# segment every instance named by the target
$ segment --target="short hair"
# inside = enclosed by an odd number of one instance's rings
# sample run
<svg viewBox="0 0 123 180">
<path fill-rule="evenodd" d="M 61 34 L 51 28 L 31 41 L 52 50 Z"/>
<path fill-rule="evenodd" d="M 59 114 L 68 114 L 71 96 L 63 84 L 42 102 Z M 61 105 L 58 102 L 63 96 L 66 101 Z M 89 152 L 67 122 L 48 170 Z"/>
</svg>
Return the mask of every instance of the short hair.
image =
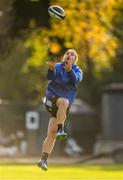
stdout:
<svg viewBox="0 0 123 180">
<path fill-rule="evenodd" d="M 75 64 L 78 60 L 78 56 L 77 52 L 73 49 L 68 49 L 66 52 L 70 51 L 74 53 L 75 57 Z"/>
</svg>

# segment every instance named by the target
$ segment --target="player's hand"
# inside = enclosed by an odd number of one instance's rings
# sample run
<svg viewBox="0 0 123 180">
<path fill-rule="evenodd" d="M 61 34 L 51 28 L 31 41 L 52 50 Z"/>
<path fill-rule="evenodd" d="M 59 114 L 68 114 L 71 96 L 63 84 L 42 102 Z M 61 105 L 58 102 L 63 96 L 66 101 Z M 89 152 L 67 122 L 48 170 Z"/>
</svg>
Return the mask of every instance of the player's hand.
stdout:
<svg viewBox="0 0 123 180">
<path fill-rule="evenodd" d="M 72 68 L 72 64 L 70 63 L 65 63 L 64 70 L 65 68 L 66 72 L 70 72 Z"/>
<path fill-rule="evenodd" d="M 55 62 L 51 60 L 47 62 L 48 68 L 49 70 L 54 71 L 55 66 Z"/>
</svg>

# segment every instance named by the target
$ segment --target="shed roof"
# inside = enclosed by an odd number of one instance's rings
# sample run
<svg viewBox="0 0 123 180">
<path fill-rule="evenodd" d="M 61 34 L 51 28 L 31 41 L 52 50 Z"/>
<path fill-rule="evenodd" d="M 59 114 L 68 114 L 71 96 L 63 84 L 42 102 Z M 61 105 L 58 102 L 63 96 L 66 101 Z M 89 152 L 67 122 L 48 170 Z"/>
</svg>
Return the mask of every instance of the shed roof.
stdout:
<svg viewBox="0 0 123 180">
<path fill-rule="evenodd" d="M 79 113 L 80 114 L 95 114 L 96 112 L 88 103 L 80 99 L 75 99 L 74 102 L 71 107 L 70 112 L 70 113 L 74 114 L 78 113 L 77 114 Z"/>
</svg>

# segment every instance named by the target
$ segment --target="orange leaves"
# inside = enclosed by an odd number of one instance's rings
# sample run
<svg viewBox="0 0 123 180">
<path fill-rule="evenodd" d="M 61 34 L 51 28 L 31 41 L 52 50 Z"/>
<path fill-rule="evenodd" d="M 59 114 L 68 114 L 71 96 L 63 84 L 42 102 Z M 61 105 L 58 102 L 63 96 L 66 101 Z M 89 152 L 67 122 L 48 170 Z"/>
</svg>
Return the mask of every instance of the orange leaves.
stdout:
<svg viewBox="0 0 123 180">
<path fill-rule="evenodd" d="M 98 69 L 100 69 L 104 67 L 105 66 L 110 66 L 110 59 L 115 56 L 115 50 L 117 47 L 117 42 L 115 38 L 113 36 L 111 32 L 112 28 L 111 20 L 112 20 L 115 13 L 114 6 L 116 5 L 116 1 L 114 0 L 106 0 L 78 1 L 68 1 L 70 0 L 62 1 L 54 0 L 53 2 L 56 4 L 61 2 L 61 5 L 65 8 L 66 14 L 66 18 L 61 24 L 57 24 L 54 22 L 52 22 L 51 27 L 51 31 L 56 37 L 60 37 L 64 39 L 64 45 L 67 49 L 68 48 L 72 47 L 81 51 L 77 53 L 81 54 L 81 55 L 80 59 L 85 61 L 85 60 L 81 58 L 85 57 L 84 52 L 88 53 L 89 57 L 95 62 L 95 70 L 98 65 Z M 86 50 L 86 47 L 84 46 L 85 42 L 88 43 L 89 50 Z M 98 60 L 101 63 L 97 64 Z M 59 27 L 61 27 L 60 29 L 59 31 Z"/>
<path fill-rule="evenodd" d="M 60 51 L 61 50 L 61 46 L 56 42 L 51 42 L 50 47 L 50 52 L 52 52 L 54 54 L 58 54 Z"/>
<path fill-rule="evenodd" d="M 32 57 L 34 59 L 39 59 L 40 55 L 40 52 L 46 52 L 45 56 L 48 51 L 58 55 L 63 48 L 75 48 L 78 52 L 80 61 L 86 62 L 86 58 L 88 55 L 94 63 L 95 69 L 99 60 L 98 68 L 102 68 L 105 66 L 110 66 L 110 62 L 111 58 L 115 56 L 115 51 L 117 47 L 117 42 L 116 38 L 112 34 L 112 20 L 115 14 L 115 7 L 117 3 L 115 0 L 96 0 L 86 1 L 56 0 L 52 0 L 51 5 L 55 4 L 59 5 L 64 8 L 66 14 L 66 18 L 62 21 L 58 22 L 54 21 L 50 21 L 51 25 L 51 29 L 41 29 L 42 34 L 41 32 L 40 36 L 41 40 L 41 44 L 38 43 L 39 36 L 35 37 L 35 41 L 32 41 L 35 52 Z M 44 51 L 44 47 L 46 47 L 46 51 Z M 44 57 L 44 53 L 40 56 Z M 84 45 L 87 44 L 87 46 Z"/>
</svg>

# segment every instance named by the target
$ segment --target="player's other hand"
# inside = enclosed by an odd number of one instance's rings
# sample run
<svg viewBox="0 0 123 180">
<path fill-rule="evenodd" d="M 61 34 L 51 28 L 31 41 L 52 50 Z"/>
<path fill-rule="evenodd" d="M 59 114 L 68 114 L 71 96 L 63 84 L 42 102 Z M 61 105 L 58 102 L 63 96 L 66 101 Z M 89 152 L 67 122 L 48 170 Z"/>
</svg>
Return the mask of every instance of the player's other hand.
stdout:
<svg viewBox="0 0 123 180">
<path fill-rule="evenodd" d="M 70 63 L 65 62 L 65 64 L 64 69 L 67 71 L 65 72 L 70 72 L 72 68 L 72 64 Z"/>
<path fill-rule="evenodd" d="M 49 70 L 54 71 L 55 66 L 55 62 L 51 60 L 47 62 L 48 68 Z"/>
</svg>

